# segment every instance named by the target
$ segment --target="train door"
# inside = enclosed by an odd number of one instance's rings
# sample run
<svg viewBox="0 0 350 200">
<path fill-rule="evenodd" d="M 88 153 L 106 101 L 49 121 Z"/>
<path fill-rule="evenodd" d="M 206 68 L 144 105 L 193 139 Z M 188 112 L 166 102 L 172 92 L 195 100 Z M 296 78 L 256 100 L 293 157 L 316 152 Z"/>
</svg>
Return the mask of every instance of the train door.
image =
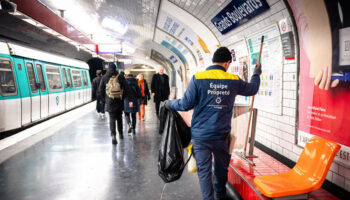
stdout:
<svg viewBox="0 0 350 200">
<path fill-rule="evenodd" d="M 92 93 L 91 84 L 91 80 L 89 74 L 89 73 L 90 72 L 86 71 L 85 70 L 87 79 L 88 87 L 88 96 L 87 100 L 88 102 L 91 101 Z"/>
<path fill-rule="evenodd" d="M 71 85 L 69 77 L 67 75 L 68 68 L 64 67 L 62 67 L 62 73 L 64 85 L 65 93 L 65 108 L 66 110 L 70 109 L 72 104 L 71 99 L 70 95 L 71 97 L 72 93 L 71 95 Z"/>
<path fill-rule="evenodd" d="M 48 117 L 49 111 L 49 103 L 47 87 L 46 82 L 44 78 L 43 71 L 43 64 L 38 61 L 35 61 L 35 65 L 37 77 L 38 82 L 40 87 L 37 89 L 39 89 L 40 97 L 40 113 L 41 119 Z"/>
<path fill-rule="evenodd" d="M 85 70 L 81 70 L 82 75 L 83 79 L 83 89 L 84 87 L 83 92 L 83 102 L 85 103 L 87 102 L 88 88 L 87 78 L 86 75 Z"/>
<path fill-rule="evenodd" d="M 39 84 L 36 84 L 40 82 L 36 79 L 36 75 L 34 65 L 32 60 L 29 60 L 25 59 L 25 66 L 27 74 L 28 82 L 29 82 L 31 107 L 31 122 L 36 121 L 40 119 L 41 108 L 40 103 L 41 103 L 40 100 Z"/>
<path fill-rule="evenodd" d="M 75 88 L 74 83 L 72 76 L 72 72 L 70 68 L 67 68 L 66 73 L 67 71 L 67 75 L 68 81 L 70 85 L 69 94 L 70 92 L 69 99 L 69 105 L 69 109 L 73 108 L 75 104 L 75 96 L 74 92 Z"/>
<path fill-rule="evenodd" d="M 83 91 L 82 80 L 81 71 L 77 69 L 73 69 L 72 72 L 74 82 L 75 90 L 75 106 L 80 105 L 83 103 Z"/>
<path fill-rule="evenodd" d="M 64 111 L 65 107 L 65 94 L 63 88 L 63 84 L 61 72 L 60 67 L 55 65 L 45 64 L 45 67 L 46 77 L 48 81 L 49 95 L 49 115 L 53 115 L 60 112 Z"/>
<path fill-rule="evenodd" d="M 30 92 L 29 85 L 27 77 L 26 69 L 23 58 L 15 57 L 14 58 L 15 68 L 17 73 L 16 74 L 19 92 L 20 92 L 21 106 L 20 104 L 21 110 L 21 125 L 23 126 L 28 124 L 31 123 L 31 107 Z"/>
</svg>

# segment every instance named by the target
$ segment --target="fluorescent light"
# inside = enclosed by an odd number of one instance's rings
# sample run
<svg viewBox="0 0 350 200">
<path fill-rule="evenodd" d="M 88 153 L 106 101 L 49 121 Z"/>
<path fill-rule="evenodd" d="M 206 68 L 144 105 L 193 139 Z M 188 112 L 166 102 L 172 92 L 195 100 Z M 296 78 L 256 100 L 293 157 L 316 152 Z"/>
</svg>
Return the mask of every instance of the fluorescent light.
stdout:
<svg viewBox="0 0 350 200">
<path fill-rule="evenodd" d="M 25 21 L 30 24 L 34 25 L 35 27 L 37 24 L 37 22 L 31 19 L 22 19 Z"/>
</svg>

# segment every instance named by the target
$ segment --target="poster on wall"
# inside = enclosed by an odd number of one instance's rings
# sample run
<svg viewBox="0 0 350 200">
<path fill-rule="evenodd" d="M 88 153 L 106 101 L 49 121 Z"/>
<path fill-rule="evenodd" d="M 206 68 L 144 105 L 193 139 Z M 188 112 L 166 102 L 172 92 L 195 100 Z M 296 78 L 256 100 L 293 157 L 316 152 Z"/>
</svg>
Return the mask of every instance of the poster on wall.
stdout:
<svg viewBox="0 0 350 200">
<path fill-rule="evenodd" d="M 282 78 L 283 60 L 283 56 L 281 40 L 278 27 L 275 25 L 270 27 L 264 31 L 249 37 L 247 39 L 250 61 L 250 71 L 254 71 L 253 70 L 258 61 L 260 48 L 261 38 L 264 34 L 264 43 L 263 47 L 261 60 L 262 70 L 260 87 L 258 92 L 255 98 L 254 106 L 259 109 L 268 112 L 280 115 L 282 114 Z"/>
<path fill-rule="evenodd" d="M 231 51 L 233 59 L 228 71 L 229 72 L 239 76 L 240 78 L 241 79 L 245 81 L 249 81 L 251 74 L 249 68 L 248 50 L 247 47 L 245 40 L 241 40 L 237 42 L 236 42 L 231 45 L 227 46 Z M 245 96 L 242 96 L 238 95 L 235 100 L 235 105 L 249 105 L 250 103 L 250 98 Z"/>
<path fill-rule="evenodd" d="M 175 17 L 170 14 L 166 12 L 162 11 L 158 18 L 157 27 L 171 35 L 180 41 L 179 45 L 184 45 L 186 49 L 190 50 L 196 59 L 196 64 L 198 68 L 197 71 L 203 71 L 207 66 L 211 65 L 211 57 L 210 52 L 207 47 L 205 43 L 191 28 L 187 26 Z"/>
<path fill-rule="evenodd" d="M 167 33 L 157 28 L 155 32 L 154 41 L 159 44 L 167 48 L 178 56 L 180 60 L 184 65 L 185 69 L 191 68 L 190 69 L 190 75 L 192 75 L 196 72 L 194 68 L 189 66 L 196 66 L 196 62 L 195 58 L 188 48 L 185 46 L 181 45 L 181 43 Z M 186 80 L 192 76 L 188 76 L 184 78 Z"/>
<path fill-rule="evenodd" d="M 341 156 L 344 155 L 350 155 L 350 130 L 348 126 L 350 122 L 350 103 L 350 22 L 350 17 L 346 13 L 350 8 L 350 2 L 345 0 L 318 0 L 317 3 L 305 0 L 288 0 L 296 20 L 299 35 L 300 57 L 300 80 L 298 144 L 303 146 L 308 137 L 315 135 L 325 138 L 343 145 L 335 160 L 346 164 L 350 166 L 350 156 Z"/>
</svg>

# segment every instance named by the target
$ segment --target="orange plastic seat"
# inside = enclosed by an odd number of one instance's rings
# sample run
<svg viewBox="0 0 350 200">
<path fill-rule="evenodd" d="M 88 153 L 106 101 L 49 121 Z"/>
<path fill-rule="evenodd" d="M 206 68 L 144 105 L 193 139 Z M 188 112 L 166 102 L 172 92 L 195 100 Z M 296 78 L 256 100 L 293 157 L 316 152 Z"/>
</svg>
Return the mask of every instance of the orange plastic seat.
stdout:
<svg viewBox="0 0 350 200">
<path fill-rule="evenodd" d="M 322 185 L 335 156 L 340 148 L 340 145 L 328 140 L 314 136 L 308 142 L 304 148 L 294 168 L 285 173 L 256 177 L 254 182 L 263 195 L 271 198 L 276 197 L 280 197 L 304 194 L 319 189 Z"/>
</svg>

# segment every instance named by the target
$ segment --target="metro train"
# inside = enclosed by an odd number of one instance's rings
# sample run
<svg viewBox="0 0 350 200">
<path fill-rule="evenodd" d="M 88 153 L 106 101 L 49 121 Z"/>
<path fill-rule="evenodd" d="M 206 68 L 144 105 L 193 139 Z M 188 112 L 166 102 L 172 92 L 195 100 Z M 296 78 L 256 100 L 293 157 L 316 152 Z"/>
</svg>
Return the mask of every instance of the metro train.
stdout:
<svg viewBox="0 0 350 200">
<path fill-rule="evenodd" d="M 88 64 L 84 62 L 45 52 L 13 43 L 2 41 L 0 39 L 0 133 L 24 127 L 57 114 L 74 108 L 87 102 L 91 101 L 91 84 L 89 74 L 89 68 Z"/>
</svg>

